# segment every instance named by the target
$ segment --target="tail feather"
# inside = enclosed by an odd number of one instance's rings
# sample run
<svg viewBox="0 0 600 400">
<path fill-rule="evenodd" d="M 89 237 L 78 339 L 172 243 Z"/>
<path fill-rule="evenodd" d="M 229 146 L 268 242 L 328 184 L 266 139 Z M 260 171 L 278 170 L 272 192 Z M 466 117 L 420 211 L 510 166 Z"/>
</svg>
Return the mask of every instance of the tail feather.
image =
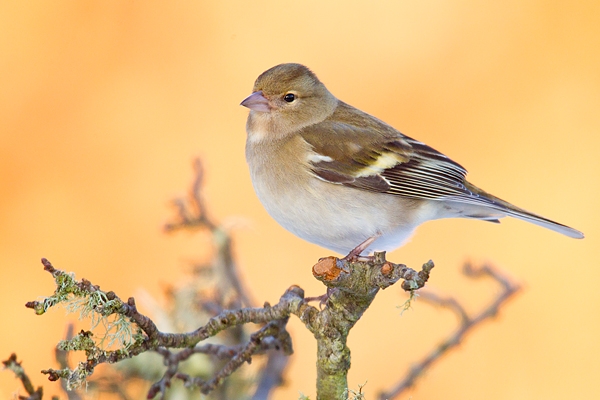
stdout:
<svg viewBox="0 0 600 400">
<path fill-rule="evenodd" d="M 457 202 L 462 204 L 462 210 L 464 217 L 492 220 L 506 216 L 510 216 L 554 231 L 570 237 L 580 239 L 584 238 L 584 234 L 577 230 L 546 218 L 513 205 L 476 187 L 466 181 L 466 187 L 473 195 L 468 198 L 462 198 Z"/>
<path fill-rule="evenodd" d="M 573 238 L 580 239 L 584 238 L 584 234 L 577 230 L 567 226 L 548 219 L 533 213 L 531 213 L 521 209 L 515 210 L 508 209 L 505 214 L 534 224 L 554 231 Z"/>
</svg>

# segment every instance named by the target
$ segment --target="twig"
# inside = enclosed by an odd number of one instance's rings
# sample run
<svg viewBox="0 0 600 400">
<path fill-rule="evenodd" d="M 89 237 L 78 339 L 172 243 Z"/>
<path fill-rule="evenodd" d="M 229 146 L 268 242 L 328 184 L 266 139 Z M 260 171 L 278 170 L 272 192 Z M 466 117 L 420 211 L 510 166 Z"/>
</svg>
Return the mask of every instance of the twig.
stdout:
<svg viewBox="0 0 600 400">
<path fill-rule="evenodd" d="M 180 363 L 195 354 L 203 354 L 212 355 L 218 358 L 233 360 L 242 357 L 242 361 L 250 361 L 251 355 L 263 354 L 269 350 L 283 350 L 285 355 L 291 354 L 291 342 L 289 336 L 285 330 L 285 324 L 288 320 L 277 320 L 271 322 L 253 335 L 247 345 L 228 346 L 212 344 L 208 344 L 185 349 L 176 353 L 172 352 L 166 348 L 159 348 L 155 350 L 164 357 L 164 364 L 168 367 L 161 380 L 152 385 L 148 394 L 148 398 L 153 398 L 156 394 L 161 393 L 161 399 L 165 394 L 166 388 L 170 387 L 172 378 L 176 377 L 183 380 L 190 386 L 198 386 L 203 390 L 211 391 L 226 377 L 235 371 L 243 362 L 233 364 L 225 367 L 208 383 L 204 383 L 200 378 L 192 378 L 177 371 Z M 278 330 L 273 330 L 274 326 Z"/>
<path fill-rule="evenodd" d="M 256 332 L 252 334 L 249 342 L 209 381 L 205 381 L 197 377 L 193 378 L 186 374 L 179 373 L 175 376 L 182 380 L 186 386 L 195 386 L 199 387 L 202 393 L 207 394 L 213 390 L 227 377 L 240 367 L 246 362 L 250 362 L 252 356 L 260 350 L 262 341 L 267 338 L 280 336 L 285 328 L 285 321 L 272 321 Z M 282 348 L 285 354 L 291 354 L 291 342 L 289 341 L 289 335 L 285 335 L 288 339 L 282 342 Z"/>
<path fill-rule="evenodd" d="M 418 378 L 438 360 L 461 342 L 469 332 L 484 321 L 497 315 L 500 309 L 514 294 L 520 290 L 520 286 L 515 282 L 490 265 L 485 265 L 479 268 L 475 268 L 468 263 L 464 266 L 463 273 L 470 278 L 489 277 L 501 285 L 502 291 L 486 308 L 471 318 L 457 300 L 451 297 L 444 297 L 429 291 L 423 291 L 419 293 L 421 298 L 434 304 L 449 309 L 456 314 L 460 322 L 458 329 L 448 337 L 420 361 L 413 366 L 405 377 L 392 388 L 379 394 L 378 398 L 382 400 L 394 398 L 412 386 Z"/>
<path fill-rule="evenodd" d="M 193 163 L 194 172 L 195 174 L 187 202 L 182 199 L 176 199 L 172 202 L 178 210 L 179 221 L 165 224 L 164 229 L 168 232 L 175 231 L 181 229 L 188 229 L 192 227 L 205 227 L 211 230 L 217 228 L 208 216 L 201 193 L 201 189 L 204 177 L 203 165 L 199 159 L 195 159 Z"/>
<path fill-rule="evenodd" d="M 178 211 L 178 221 L 165 224 L 164 228 L 166 232 L 172 232 L 183 229 L 206 228 L 212 233 L 217 250 L 217 258 L 216 263 L 226 275 L 228 284 L 233 288 L 241 302 L 237 307 L 244 306 L 251 307 L 254 303 L 250 297 L 249 291 L 245 289 L 236 267 L 232 249 L 232 241 L 227 232 L 210 218 L 207 211 L 202 194 L 202 186 L 204 178 L 204 170 L 200 159 L 195 159 L 193 165 L 195 175 L 188 196 L 188 200 L 176 199 L 173 203 L 176 207 Z"/>
<path fill-rule="evenodd" d="M 283 372 L 288 363 L 289 357 L 284 353 L 277 351 L 272 351 L 269 355 L 265 368 L 261 372 L 261 374 L 255 393 L 250 397 L 255 400 L 267 400 L 269 397 L 272 390 L 277 387 L 283 384 Z"/>
<path fill-rule="evenodd" d="M 55 350 L 55 358 L 61 369 L 65 369 L 70 368 L 68 361 L 68 351 L 61 349 L 58 346 Z M 82 400 L 81 395 L 75 390 L 68 390 L 66 380 L 61 380 L 61 386 L 63 390 L 66 394 L 69 400 Z M 67 331 L 65 336 L 65 340 L 71 340 L 74 335 L 74 326 L 71 322 L 67 327 Z"/>
<path fill-rule="evenodd" d="M 41 386 L 36 389 L 34 389 L 33 385 L 30 379 L 26 373 L 20 362 L 17 361 L 17 357 L 14 353 L 6 360 L 2 361 L 4 367 L 12 371 L 17 377 L 21 382 L 25 390 L 29 396 L 28 397 L 20 396 L 19 397 L 20 400 L 41 400 L 43 395 L 43 389 Z"/>
</svg>

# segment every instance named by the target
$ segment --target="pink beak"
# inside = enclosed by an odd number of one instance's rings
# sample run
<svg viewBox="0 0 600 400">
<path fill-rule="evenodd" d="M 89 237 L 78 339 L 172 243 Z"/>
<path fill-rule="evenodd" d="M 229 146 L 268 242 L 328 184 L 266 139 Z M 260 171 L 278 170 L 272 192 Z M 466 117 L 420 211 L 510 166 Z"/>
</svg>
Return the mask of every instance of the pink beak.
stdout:
<svg viewBox="0 0 600 400">
<path fill-rule="evenodd" d="M 246 98 L 241 102 L 241 105 L 246 107 L 252 110 L 260 112 L 270 112 L 271 108 L 267 99 L 263 95 L 262 91 L 258 91 L 253 93 Z"/>
</svg>

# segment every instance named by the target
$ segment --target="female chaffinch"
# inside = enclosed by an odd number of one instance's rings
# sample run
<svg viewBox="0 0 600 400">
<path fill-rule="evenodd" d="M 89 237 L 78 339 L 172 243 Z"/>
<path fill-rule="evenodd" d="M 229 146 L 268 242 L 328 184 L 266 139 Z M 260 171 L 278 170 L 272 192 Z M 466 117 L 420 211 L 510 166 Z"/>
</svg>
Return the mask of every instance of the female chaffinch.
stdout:
<svg viewBox="0 0 600 400">
<path fill-rule="evenodd" d="M 574 238 L 584 238 L 581 232 L 515 206 L 476 187 L 465 179 L 467 171 L 460 165 L 436 150 L 403 134 L 384 122 L 337 99 L 306 66 L 298 64 L 280 64 L 266 71 L 257 78 L 252 93 L 240 104 L 248 108 L 246 155 L 254 188 L 260 200 L 270 215 L 285 228 L 303 239 L 343 254 L 353 251 L 356 257 L 363 251 L 392 250 L 402 245 L 418 225 L 430 220 L 445 218 L 469 218 L 497 222 L 499 218 L 509 216 L 524 220 Z"/>
</svg>

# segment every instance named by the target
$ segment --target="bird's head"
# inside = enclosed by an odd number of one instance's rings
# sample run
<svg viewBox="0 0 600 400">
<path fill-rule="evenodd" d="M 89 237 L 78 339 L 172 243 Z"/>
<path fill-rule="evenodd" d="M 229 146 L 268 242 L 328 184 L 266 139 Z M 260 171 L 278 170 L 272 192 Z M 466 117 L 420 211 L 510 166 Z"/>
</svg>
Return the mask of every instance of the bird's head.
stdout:
<svg viewBox="0 0 600 400">
<path fill-rule="evenodd" d="M 241 105 L 251 109 L 248 121 L 248 133 L 255 132 L 261 136 L 268 135 L 275 135 L 279 137 L 296 132 L 304 127 L 320 122 L 333 113 L 338 101 L 319 80 L 313 72 L 301 64 L 288 63 L 275 66 L 262 73 L 255 82 L 252 94 L 242 101 Z"/>
</svg>

